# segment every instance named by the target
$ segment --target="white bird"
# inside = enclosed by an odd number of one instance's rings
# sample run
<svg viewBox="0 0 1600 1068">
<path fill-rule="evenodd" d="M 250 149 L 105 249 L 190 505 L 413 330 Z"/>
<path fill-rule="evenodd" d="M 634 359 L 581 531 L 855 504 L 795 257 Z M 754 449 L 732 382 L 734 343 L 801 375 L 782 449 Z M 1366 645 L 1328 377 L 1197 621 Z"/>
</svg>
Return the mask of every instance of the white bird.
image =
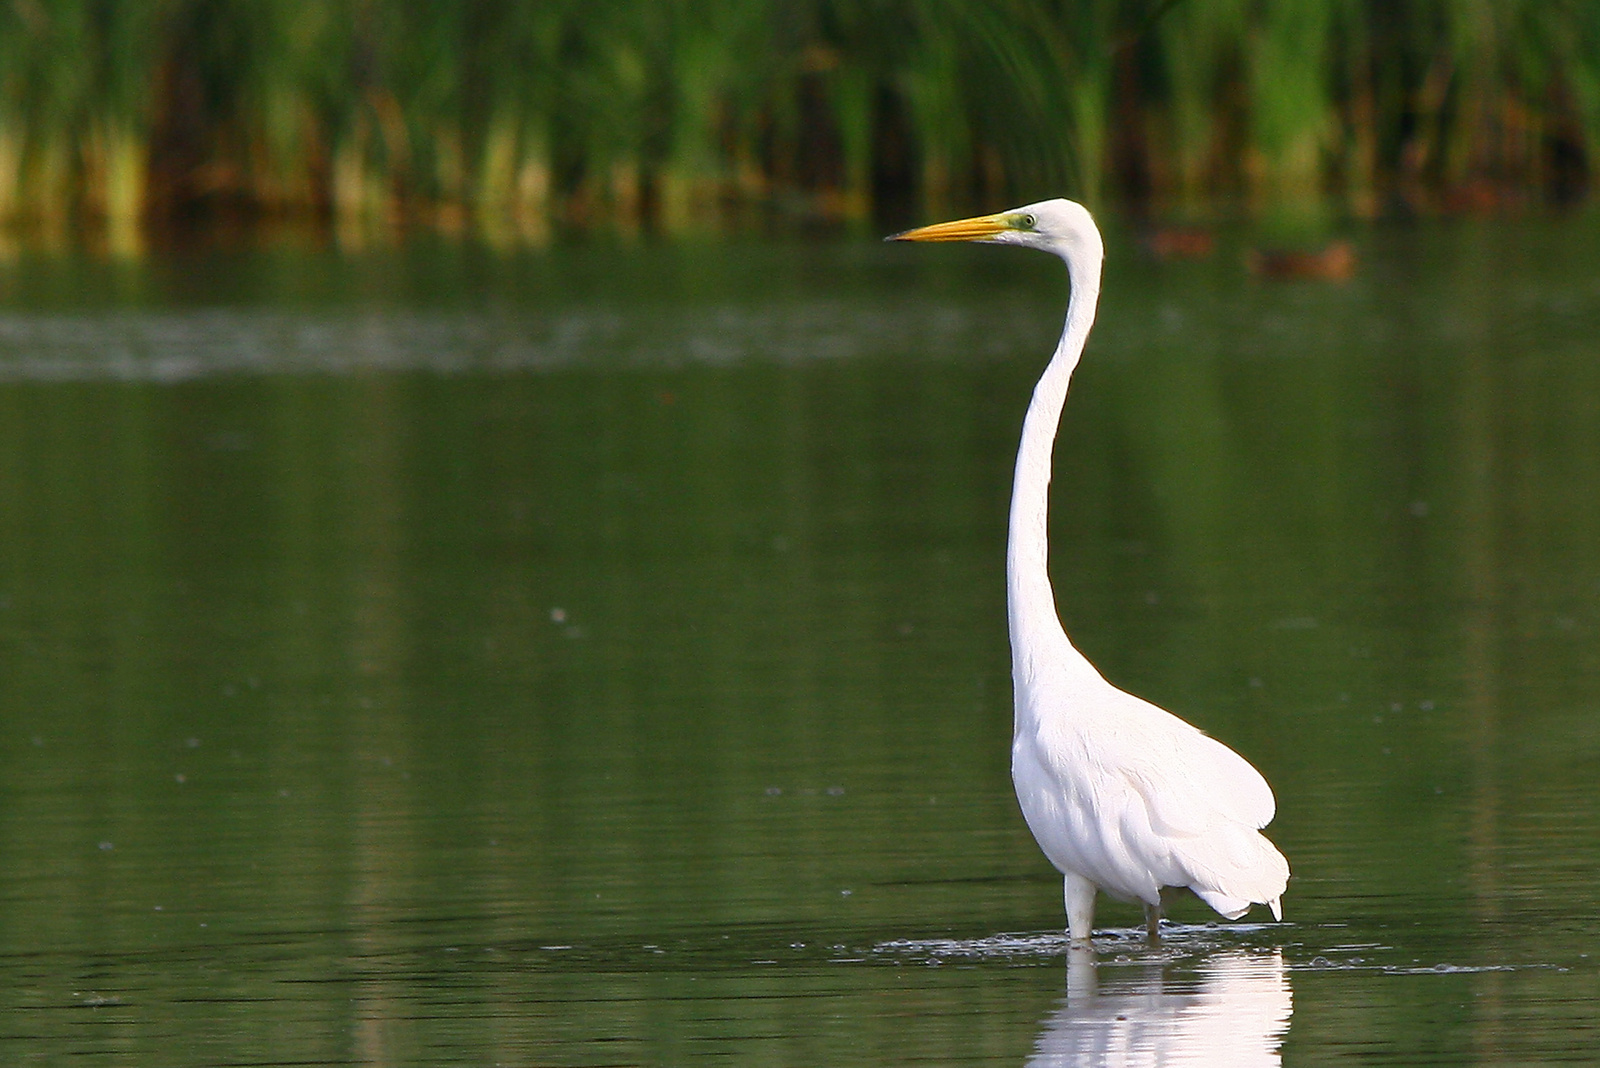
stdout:
<svg viewBox="0 0 1600 1068">
<path fill-rule="evenodd" d="M 1187 888 L 1223 916 L 1234 920 L 1262 902 L 1278 920 L 1289 871 L 1285 857 L 1259 832 L 1275 815 L 1275 798 L 1265 778 L 1239 754 L 1180 718 L 1111 684 L 1070 642 L 1058 618 L 1047 566 L 1047 510 L 1053 445 L 1070 381 L 1093 323 L 1103 262 L 1103 241 L 1090 213 L 1081 204 L 1057 198 L 991 215 L 922 227 L 891 236 L 891 240 L 984 242 L 1025 246 L 1056 254 L 1068 265 L 1071 292 L 1063 336 L 1035 388 L 1025 417 L 1015 471 L 1007 554 L 1008 611 L 1015 704 L 1012 775 L 1021 810 L 1043 853 L 1062 874 L 1069 936 L 1077 944 L 1090 940 L 1096 891 L 1144 904 L 1150 939 L 1157 937 L 1164 888 Z"/>
</svg>

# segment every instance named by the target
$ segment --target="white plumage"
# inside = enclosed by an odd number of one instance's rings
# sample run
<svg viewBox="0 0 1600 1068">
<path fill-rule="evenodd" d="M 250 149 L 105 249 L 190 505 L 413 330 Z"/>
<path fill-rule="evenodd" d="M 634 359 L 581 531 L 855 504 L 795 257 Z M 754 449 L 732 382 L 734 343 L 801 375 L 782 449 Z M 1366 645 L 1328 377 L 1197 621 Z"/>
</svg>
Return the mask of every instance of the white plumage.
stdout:
<svg viewBox="0 0 1600 1068">
<path fill-rule="evenodd" d="M 1267 781 L 1244 758 L 1187 722 L 1112 685 L 1074 648 L 1059 622 L 1047 569 L 1047 519 L 1051 456 L 1066 392 L 1095 316 L 1103 257 L 1102 240 L 1089 212 L 1076 202 L 1057 199 L 991 215 L 925 227 L 895 235 L 896 240 L 993 242 L 1037 248 L 1061 256 L 1070 271 L 1071 295 L 1063 337 L 1037 384 L 1025 418 L 1015 474 L 1008 546 L 1008 606 L 1015 698 L 1012 774 L 1021 810 L 1043 852 L 1063 875 L 1069 934 L 1076 941 L 1091 937 L 1095 890 L 1144 903 L 1151 936 L 1156 934 L 1164 887 L 1187 888 L 1230 920 L 1243 915 L 1253 903 L 1265 903 L 1277 919 L 1289 872 L 1284 856 L 1259 831 L 1273 819 L 1276 803 Z"/>
</svg>

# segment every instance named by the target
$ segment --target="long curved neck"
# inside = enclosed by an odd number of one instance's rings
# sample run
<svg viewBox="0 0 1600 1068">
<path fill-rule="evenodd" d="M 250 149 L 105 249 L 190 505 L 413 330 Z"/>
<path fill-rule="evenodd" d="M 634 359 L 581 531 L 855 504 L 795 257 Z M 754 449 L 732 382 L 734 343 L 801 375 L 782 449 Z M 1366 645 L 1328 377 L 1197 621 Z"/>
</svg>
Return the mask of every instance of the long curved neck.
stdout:
<svg viewBox="0 0 1600 1068">
<path fill-rule="evenodd" d="M 1101 266 L 1099 254 L 1080 262 L 1068 259 L 1071 293 L 1064 332 L 1054 355 L 1036 385 L 1024 421 L 1015 473 L 1008 536 L 1008 609 L 1014 673 L 1019 679 L 1034 675 L 1040 665 L 1032 658 L 1049 657 L 1057 667 L 1081 665 L 1093 670 L 1069 642 L 1060 623 L 1049 578 L 1047 520 L 1053 446 L 1072 374 L 1078 363 L 1094 318 L 1099 292 Z"/>
</svg>

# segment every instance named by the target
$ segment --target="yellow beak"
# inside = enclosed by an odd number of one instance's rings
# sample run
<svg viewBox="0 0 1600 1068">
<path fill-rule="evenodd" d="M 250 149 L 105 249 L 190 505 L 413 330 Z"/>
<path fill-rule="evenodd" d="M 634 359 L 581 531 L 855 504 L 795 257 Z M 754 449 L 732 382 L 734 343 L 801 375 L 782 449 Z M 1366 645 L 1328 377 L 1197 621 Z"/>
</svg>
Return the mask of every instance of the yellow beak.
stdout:
<svg viewBox="0 0 1600 1068">
<path fill-rule="evenodd" d="M 994 214 L 935 224 L 909 230 L 889 236 L 886 240 L 899 241 L 972 241 L 988 239 L 1012 228 L 1007 221 L 1007 216 L 1003 214 Z"/>
</svg>

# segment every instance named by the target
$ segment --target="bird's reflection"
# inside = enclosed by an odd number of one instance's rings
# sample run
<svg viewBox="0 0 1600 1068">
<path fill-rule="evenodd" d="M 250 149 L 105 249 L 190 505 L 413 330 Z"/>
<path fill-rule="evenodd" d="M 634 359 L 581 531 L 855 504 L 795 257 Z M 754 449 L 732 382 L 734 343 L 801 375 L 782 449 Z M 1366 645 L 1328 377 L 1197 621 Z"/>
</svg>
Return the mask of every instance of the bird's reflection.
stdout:
<svg viewBox="0 0 1600 1068">
<path fill-rule="evenodd" d="M 1059 1008 L 1046 1018 L 1028 1066 L 1038 1068 L 1109 1064 L 1215 1066 L 1219 1068 L 1252 1068 L 1281 1065 L 1281 1047 L 1292 1013 L 1291 988 L 1281 952 L 1228 952 L 1210 957 L 1180 980 L 1164 976 L 1159 969 L 1137 975 L 1132 967 L 1111 969 L 1095 963 L 1092 951 L 1075 946 L 1068 959 L 1068 993 Z"/>
</svg>

